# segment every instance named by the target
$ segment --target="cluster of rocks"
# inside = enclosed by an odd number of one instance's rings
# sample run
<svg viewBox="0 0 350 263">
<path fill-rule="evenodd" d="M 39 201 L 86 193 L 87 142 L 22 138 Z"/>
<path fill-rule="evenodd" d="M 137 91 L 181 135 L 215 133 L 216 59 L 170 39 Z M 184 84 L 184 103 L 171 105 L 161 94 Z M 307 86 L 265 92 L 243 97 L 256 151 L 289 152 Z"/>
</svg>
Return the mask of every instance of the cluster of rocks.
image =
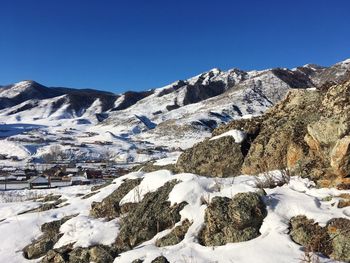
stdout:
<svg viewBox="0 0 350 263">
<path fill-rule="evenodd" d="M 45 263 L 65 263 L 112 262 L 119 253 L 129 250 L 140 244 L 153 238 L 159 233 L 167 229 L 172 229 L 168 234 L 156 240 L 155 245 L 159 247 L 176 245 L 183 240 L 192 223 L 187 218 L 181 222 L 180 211 L 188 204 L 184 202 L 172 205 L 168 200 L 170 192 L 179 181 L 173 180 L 166 183 L 155 191 L 145 194 L 140 202 L 120 206 L 121 199 L 140 184 L 141 179 L 130 179 L 124 181 L 117 189 L 101 201 L 92 203 L 91 216 L 108 219 L 120 218 L 120 231 L 114 243 L 108 246 L 102 245 L 96 245 L 89 247 L 74 247 L 73 243 L 54 249 L 54 245 L 62 235 L 60 231 L 60 226 L 74 216 L 65 217 L 59 220 L 46 223 L 41 226 L 42 236 L 23 249 L 24 258 L 35 259 L 43 257 L 40 262 Z M 205 246 L 217 246 L 232 242 L 241 242 L 260 236 L 259 230 L 266 213 L 266 208 L 260 196 L 256 193 L 239 193 L 231 199 L 222 197 L 215 197 L 205 210 L 205 223 L 198 236 L 200 243 Z M 161 256 L 151 262 L 168 262 L 166 258 Z M 141 258 L 134 262 L 142 262 Z"/>
<path fill-rule="evenodd" d="M 186 204 L 185 202 L 179 204 L 171 205 L 168 199 L 169 194 L 178 181 L 174 180 L 167 183 L 153 192 L 147 193 L 139 203 L 127 204 L 120 206 L 119 203 L 122 198 L 140 184 L 141 179 L 133 179 L 125 181 L 111 194 L 100 202 L 92 203 L 91 216 L 108 219 L 121 218 L 120 223 L 120 231 L 116 239 L 115 243 L 109 246 L 98 245 L 85 248 L 75 247 L 73 243 L 60 248 L 52 249 L 62 235 L 59 230 L 61 225 L 74 216 L 65 217 L 59 220 L 43 224 L 40 229 L 44 234 L 23 249 L 24 258 L 33 259 L 43 257 L 40 262 L 45 263 L 89 263 L 87 262 L 106 263 L 113 262 L 114 258 L 120 253 L 131 249 L 141 243 L 151 239 L 158 233 L 166 229 L 170 229 L 181 220 L 180 212 Z M 159 244 L 161 245 L 170 244 L 176 242 L 180 242 L 185 234 L 184 229 L 188 229 L 187 221 L 184 221 L 181 229 L 175 227 L 172 232 L 173 236 L 170 235 Z M 160 258 L 153 262 L 167 262 Z"/>
<path fill-rule="evenodd" d="M 215 130 L 212 135 L 216 136 L 233 129 L 244 131 L 247 135 L 245 140 L 241 143 L 236 143 L 233 138 L 223 137 L 213 140 L 206 140 L 185 151 L 179 158 L 175 168 L 180 171 L 197 173 L 206 176 L 217 176 L 222 177 L 235 176 L 241 174 L 256 174 L 271 170 L 287 168 L 302 176 L 306 176 L 317 182 L 321 186 L 337 186 L 343 189 L 348 189 L 350 184 L 350 81 L 317 90 L 290 90 L 285 99 L 266 112 L 263 116 L 246 119 L 236 120 Z"/>
</svg>

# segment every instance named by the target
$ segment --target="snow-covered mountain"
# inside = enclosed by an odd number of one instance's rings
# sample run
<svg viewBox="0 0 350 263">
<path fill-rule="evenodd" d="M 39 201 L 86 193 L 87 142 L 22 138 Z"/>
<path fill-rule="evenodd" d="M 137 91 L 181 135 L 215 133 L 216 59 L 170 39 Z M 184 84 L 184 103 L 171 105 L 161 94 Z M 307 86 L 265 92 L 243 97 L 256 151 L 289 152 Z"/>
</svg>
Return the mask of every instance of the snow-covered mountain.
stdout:
<svg viewBox="0 0 350 263">
<path fill-rule="evenodd" d="M 39 136 L 44 140 L 59 143 L 69 129 L 71 134 L 71 143 L 84 143 L 86 139 L 84 133 L 97 135 L 91 136 L 90 141 L 99 141 L 106 136 L 106 141 L 110 142 L 110 133 L 115 135 L 112 143 L 124 145 L 126 141 L 132 144 L 130 148 L 135 149 L 135 142 L 149 143 L 154 146 L 165 146 L 173 148 L 185 148 L 209 135 L 214 128 L 233 119 L 261 114 L 283 98 L 290 89 L 321 88 L 329 82 L 340 82 L 349 77 L 350 73 L 350 61 L 349 59 L 329 67 L 325 67 L 309 64 L 292 69 L 280 68 L 257 71 L 246 71 L 235 69 L 224 71 L 214 69 L 186 80 L 180 80 L 161 88 L 140 92 L 126 92 L 122 94 L 115 94 L 108 92 L 86 89 L 81 90 L 75 89 L 52 87 L 46 87 L 33 81 L 24 81 L 11 85 L 0 87 L 0 122 L 4 124 L 0 132 L 0 137 L 17 141 L 21 133 L 19 128 L 14 132 L 9 132 L 9 124 L 13 125 L 22 124 L 40 125 L 40 130 L 46 129 L 45 133 L 35 134 L 32 129 L 30 136 Z"/>
<path fill-rule="evenodd" d="M 53 120 L 79 118 L 101 121 L 107 118 L 106 123 L 117 125 L 126 121 L 139 122 L 140 118 L 147 119 L 158 124 L 170 119 L 178 119 L 186 113 L 186 118 L 193 117 L 196 124 L 210 127 L 223 120 L 247 113 L 253 114 L 258 113 L 280 100 L 289 88 L 304 88 L 319 87 L 331 79 L 340 81 L 349 74 L 350 60 L 346 60 L 328 68 L 310 64 L 290 70 L 281 68 L 258 71 L 244 71 L 237 69 L 225 71 L 214 69 L 187 80 L 181 80 L 161 88 L 142 92 L 127 92 L 119 95 L 107 92 L 87 89 L 81 90 L 54 87 L 48 88 L 34 81 L 24 81 L 11 85 L 0 87 L 0 120 L 4 122 L 13 121 L 34 121 L 51 119 Z M 198 112 L 205 112 L 206 118 L 211 120 L 207 123 L 202 121 L 200 117 L 196 118 L 193 114 L 198 115 Z M 186 107 L 191 104 L 194 107 Z"/>
</svg>

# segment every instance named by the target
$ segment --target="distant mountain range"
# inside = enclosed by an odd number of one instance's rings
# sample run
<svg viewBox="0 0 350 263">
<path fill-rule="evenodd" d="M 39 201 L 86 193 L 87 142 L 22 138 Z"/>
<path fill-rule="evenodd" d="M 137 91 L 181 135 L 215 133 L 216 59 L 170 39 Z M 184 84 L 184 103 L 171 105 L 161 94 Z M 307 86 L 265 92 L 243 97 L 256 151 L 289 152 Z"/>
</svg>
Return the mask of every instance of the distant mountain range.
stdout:
<svg viewBox="0 0 350 263">
<path fill-rule="evenodd" d="M 195 128 L 211 130 L 220 124 L 238 116 L 249 114 L 259 114 L 283 98 L 289 89 L 320 88 L 328 82 L 339 82 L 348 77 L 350 73 L 350 58 L 330 67 L 326 67 L 310 64 L 292 69 L 280 68 L 246 72 L 238 69 L 233 69 L 226 71 L 214 69 L 186 80 L 181 80 L 164 87 L 152 90 L 140 92 L 129 91 L 122 94 L 114 94 L 109 92 L 87 89 L 76 89 L 57 87 L 46 87 L 34 81 L 23 81 L 0 88 L 0 121 L 5 123 L 16 122 L 25 122 L 30 123 L 44 121 L 56 121 L 73 119 L 80 123 L 88 123 L 119 126 L 125 126 L 124 132 L 132 131 L 133 133 L 147 129 L 153 129 L 160 125 L 172 128 L 178 125 Z"/>
</svg>

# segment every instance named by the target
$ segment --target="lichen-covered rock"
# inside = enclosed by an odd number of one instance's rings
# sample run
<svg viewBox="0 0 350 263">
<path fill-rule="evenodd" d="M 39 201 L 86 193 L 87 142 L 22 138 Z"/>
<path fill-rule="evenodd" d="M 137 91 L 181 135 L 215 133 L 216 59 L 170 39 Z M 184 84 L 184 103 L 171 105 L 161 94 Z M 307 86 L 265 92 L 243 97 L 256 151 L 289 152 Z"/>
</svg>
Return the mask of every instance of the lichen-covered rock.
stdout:
<svg viewBox="0 0 350 263">
<path fill-rule="evenodd" d="M 50 202 L 59 200 L 61 197 L 61 195 L 56 195 L 50 194 L 48 195 L 44 197 L 43 196 L 42 202 Z"/>
<path fill-rule="evenodd" d="M 97 263 L 112 263 L 117 255 L 116 251 L 111 247 L 100 245 L 89 247 L 83 248 L 81 247 L 73 248 L 72 245 L 68 245 L 57 249 L 53 249 L 48 252 L 43 258 L 40 262 L 43 263 L 88 263 L 92 262 Z"/>
<path fill-rule="evenodd" d="M 93 202 L 91 205 L 92 209 L 91 207 L 90 215 L 97 218 L 106 218 L 107 220 L 111 220 L 120 216 L 121 212 L 121 208 L 119 204 L 122 198 L 138 185 L 139 185 L 142 179 L 129 179 L 124 182 L 111 194 L 105 198 L 100 202 Z"/>
<path fill-rule="evenodd" d="M 337 141 L 330 154 L 330 163 L 336 174 L 340 175 L 342 177 L 346 177 L 350 171 L 350 135 L 348 135 Z"/>
<path fill-rule="evenodd" d="M 182 223 L 181 225 L 175 227 L 170 233 L 165 236 L 161 238 L 156 241 L 156 246 L 160 247 L 169 246 L 175 245 L 179 243 L 184 239 L 185 235 L 187 232 L 192 223 L 187 219 L 185 219 Z"/>
<path fill-rule="evenodd" d="M 227 136 L 213 140 L 206 140 L 197 144 L 191 148 L 184 151 L 180 156 L 175 167 L 181 172 L 189 172 L 205 176 L 227 177 L 239 175 L 240 173 L 244 158 L 241 147 L 241 144 L 236 143 L 233 137 L 229 136 Z"/>
<path fill-rule="evenodd" d="M 43 235 L 32 243 L 24 248 L 23 251 L 24 257 L 28 259 L 34 259 L 38 258 L 42 256 L 51 249 L 53 248 L 54 244 L 58 241 L 59 237 L 58 236 L 54 236 L 50 237 L 50 236 Z"/>
<path fill-rule="evenodd" d="M 347 262 L 350 262 L 350 220 L 343 218 L 337 218 L 329 221 L 327 225 L 327 230 L 331 240 L 333 250 L 330 256 L 330 257 L 335 259 L 340 260 Z"/>
<path fill-rule="evenodd" d="M 72 251 L 72 246 L 71 244 L 57 249 L 53 249 L 47 252 L 45 256 L 41 259 L 40 263 L 65 263 L 69 262 L 69 255 L 68 253 Z"/>
<path fill-rule="evenodd" d="M 224 197 L 214 197 L 205 212 L 205 224 L 199 235 L 200 243 L 206 246 L 217 246 L 224 245 L 228 243 L 241 242 L 249 240 L 258 237 L 260 234 L 259 230 L 265 217 L 266 217 L 267 213 L 265 205 L 257 193 L 247 192 L 249 193 L 240 193 L 236 195 L 231 199 Z"/>
<path fill-rule="evenodd" d="M 312 220 L 308 219 L 304 216 L 295 216 L 290 221 L 291 229 L 290 233 L 292 240 L 301 245 L 314 252 L 319 252 L 333 259 L 348 262 L 350 262 L 350 220 L 343 218 L 335 218 L 330 220 L 324 228 L 320 226 Z"/>
<path fill-rule="evenodd" d="M 240 145 L 235 144 L 233 138 L 223 137 L 227 139 L 210 141 L 206 140 L 185 151 L 178 160 L 176 167 L 181 171 L 195 173 L 208 176 L 218 176 L 222 177 L 239 174 L 249 174 L 256 175 L 267 171 L 287 168 L 295 174 L 312 179 L 321 187 L 339 186 L 343 189 L 350 189 L 350 81 L 336 84 L 325 89 L 312 90 L 296 89 L 289 91 L 284 100 L 278 103 L 259 118 L 236 120 L 213 131 L 213 135 L 218 135 L 232 129 L 242 130 L 247 133 L 247 139 Z"/>
<path fill-rule="evenodd" d="M 242 172 L 246 174 L 257 174 L 262 172 L 260 165 L 262 159 L 267 165 L 266 169 L 271 170 L 284 168 L 291 168 L 303 160 L 308 153 L 308 147 L 306 143 L 303 139 L 307 132 L 307 124 L 319 119 L 319 115 L 317 107 L 321 101 L 321 96 L 318 92 L 303 90 L 294 90 L 289 92 L 284 100 L 276 105 L 265 114 L 265 119 L 261 125 L 259 133 L 252 143 L 242 166 Z"/>
<path fill-rule="evenodd" d="M 116 256 L 115 252 L 107 247 L 103 246 L 95 246 L 89 249 L 90 261 L 90 262 L 99 263 L 111 263 L 114 261 L 114 257 Z"/>
<path fill-rule="evenodd" d="M 169 182 L 168 182 L 154 192 L 147 193 L 139 204 L 121 219 L 120 232 L 116 240 L 116 244 L 115 245 L 118 251 L 124 251 L 129 250 L 137 245 L 154 237 L 157 233 L 169 228 L 173 227 L 175 223 L 181 219 L 180 212 L 187 203 L 176 204 L 172 206 L 168 200 L 169 193 L 178 182 L 174 180 Z"/>
<path fill-rule="evenodd" d="M 350 206 L 350 193 L 345 193 L 341 194 L 337 197 L 341 198 L 338 203 L 337 207 L 340 208 L 342 208 Z"/>
<path fill-rule="evenodd" d="M 326 230 L 318 225 L 318 224 L 304 216 L 295 216 L 290 221 L 291 228 L 290 235 L 293 241 L 307 248 L 308 250 L 320 252 L 326 255 L 330 254 L 331 252 L 330 238 Z"/>
<path fill-rule="evenodd" d="M 169 263 L 169 262 L 164 256 L 160 256 L 151 261 L 151 263 Z"/>
<path fill-rule="evenodd" d="M 61 235 L 59 232 L 60 226 L 64 223 L 76 215 L 71 215 L 73 216 L 67 216 L 59 220 L 54 221 L 46 223 L 41 226 L 41 231 L 44 233 L 38 239 L 34 241 L 30 244 L 23 248 L 23 254 L 25 258 L 30 259 L 35 259 L 40 257 L 44 255 L 50 250 L 52 249 L 54 245 L 59 239 Z"/>
<path fill-rule="evenodd" d="M 77 248 L 73 250 L 69 254 L 69 263 L 89 263 L 90 261 L 90 259 L 89 250 L 85 248 Z"/>
</svg>

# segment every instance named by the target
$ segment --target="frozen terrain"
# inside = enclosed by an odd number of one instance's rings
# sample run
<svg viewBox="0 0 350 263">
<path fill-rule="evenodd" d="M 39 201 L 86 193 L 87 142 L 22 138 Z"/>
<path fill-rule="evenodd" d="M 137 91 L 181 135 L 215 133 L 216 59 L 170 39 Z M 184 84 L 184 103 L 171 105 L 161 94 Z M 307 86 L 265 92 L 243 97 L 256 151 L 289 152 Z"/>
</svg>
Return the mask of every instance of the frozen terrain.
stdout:
<svg viewBox="0 0 350 263">
<path fill-rule="evenodd" d="M 30 262 L 23 258 L 21 249 L 27 245 L 41 234 L 40 227 L 43 223 L 61 218 L 68 215 L 78 215 L 69 220 L 61 226 L 60 231 L 63 235 L 55 245 L 57 248 L 73 242 L 75 247 L 86 247 L 98 244 L 111 245 L 119 232 L 119 219 L 108 221 L 93 218 L 89 216 L 92 201 L 100 201 L 118 188 L 125 179 L 143 178 L 138 190 L 141 196 L 135 197 L 136 191 L 132 190 L 124 197 L 121 203 L 140 201 L 147 192 L 153 192 L 170 180 L 176 179 L 180 182 L 175 186 L 169 195 L 169 200 L 172 204 L 187 201 L 186 205 L 181 212 L 181 220 L 187 219 L 193 222 L 183 240 L 177 245 L 160 248 L 154 245 L 156 240 L 167 234 L 169 230 L 162 231 L 152 239 L 143 243 L 130 251 L 123 253 L 114 260 L 115 263 L 128 262 L 141 258 L 145 263 L 149 262 L 159 255 L 163 255 L 171 262 L 294 262 L 299 262 L 303 254 L 301 247 L 293 242 L 288 235 L 289 219 L 294 216 L 302 214 L 309 218 L 314 219 L 322 225 L 332 218 L 337 217 L 350 218 L 350 207 L 337 209 L 338 195 L 350 192 L 333 189 L 317 189 L 311 181 L 293 176 L 289 184 L 272 189 L 266 189 L 267 194 L 263 198 L 268 210 L 268 214 L 260 228 L 261 235 L 257 238 L 246 242 L 234 243 L 216 247 L 204 247 L 197 242 L 197 235 L 204 222 L 204 211 L 207 205 L 202 203 L 203 198 L 209 204 L 214 196 L 223 196 L 231 198 L 237 193 L 258 191 L 255 187 L 255 177 L 241 175 L 235 178 L 207 178 L 192 174 L 173 174 L 165 170 L 151 173 L 135 172 L 116 179 L 109 185 L 87 199 L 82 199 L 83 195 L 90 193 L 90 186 L 79 186 L 50 190 L 20 191 L 10 191 L 0 196 L 0 229 L 2 236 L 0 243 L 1 262 Z M 61 207 L 47 211 L 22 213 L 40 205 L 40 201 L 25 200 L 50 194 L 59 194 L 64 201 Z M 321 257 L 319 262 L 336 262 Z M 280 174 L 276 170 L 275 177 Z"/>
<path fill-rule="evenodd" d="M 53 145 L 61 145 L 71 158 L 83 160 L 94 160 L 108 157 L 117 162 L 138 163 L 165 157 L 170 152 L 187 148 L 209 136 L 211 131 L 218 126 L 231 120 L 249 116 L 260 115 L 283 98 L 290 89 L 307 88 L 319 88 L 329 80 L 340 81 L 346 77 L 350 68 L 349 59 L 327 68 L 310 64 L 289 70 L 280 68 L 257 71 L 246 71 L 235 69 L 224 71 L 214 69 L 189 79 L 178 81 L 164 87 L 142 92 L 127 92 L 119 95 L 95 90 L 78 90 L 63 88 L 49 88 L 32 81 L 24 81 L 0 88 L 0 153 L 6 157 L 0 160 L 0 165 L 18 165 L 18 161 L 25 163 L 33 161 L 40 162 L 42 156 Z M 10 150 L 4 152 L 4 146 Z M 15 155 L 19 158 L 14 162 Z"/>
</svg>

